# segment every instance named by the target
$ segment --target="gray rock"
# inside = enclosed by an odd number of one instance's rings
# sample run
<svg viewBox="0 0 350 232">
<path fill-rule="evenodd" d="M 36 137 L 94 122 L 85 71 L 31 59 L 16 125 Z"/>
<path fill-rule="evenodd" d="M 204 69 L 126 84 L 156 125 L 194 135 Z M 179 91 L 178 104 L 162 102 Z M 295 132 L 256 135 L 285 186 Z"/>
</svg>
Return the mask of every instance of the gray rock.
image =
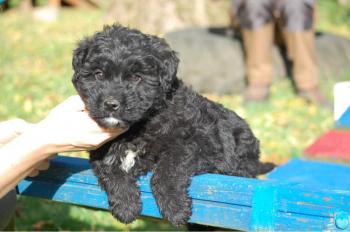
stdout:
<svg viewBox="0 0 350 232">
<path fill-rule="evenodd" d="M 318 63 L 319 70 L 322 77 L 330 79 L 334 79 L 338 78 L 345 72 L 349 71 L 350 67 L 350 40 L 336 35 L 328 34 L 318 34 L 316 37 L 316 55 Z"/>
<path fill-rule="evenodd" d="M 200 92 L 214 93 L 219 95 L 241 93 L 244 87 L 245 83 L 244 53 L 241 41 L 227 34 L 227 30 L 223 28 L 210 30 L 205 28 L 189 28 L 166 34 L 165 38 L 180 57 L 178 76 L 195 89 Z M 349 69 L 350 59 L 350 41 L 341 37 L 329 34 L 318 34 L 316 40 L 317 58 L 322 79 L 323 78 L 336 78 Z M 273 52 L 275 72 L 275 80 L 287 76 L 287 69 L 280 48 L 275 47 Z"/>
</svg>

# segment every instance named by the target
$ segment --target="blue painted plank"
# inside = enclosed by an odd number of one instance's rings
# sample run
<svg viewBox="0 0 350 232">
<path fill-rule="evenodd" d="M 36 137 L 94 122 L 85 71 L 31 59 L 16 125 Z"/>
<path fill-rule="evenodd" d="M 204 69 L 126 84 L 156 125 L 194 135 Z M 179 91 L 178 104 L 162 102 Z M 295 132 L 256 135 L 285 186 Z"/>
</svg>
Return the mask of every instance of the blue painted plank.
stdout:
<svg viewBox="0 0 350 232">
<path fill-rule="evenodd" d="M 334 218 L 322 217 L 312 217 L 308 215 L 297 214 L 291 213 L 287 213 L 277 212 L 274 222 L 274 230 L 277 231 L 333 231 L 342 231 L 336 227 L 334 222 Z"/>
<path fill-rule="evenodd" d="M 192 183 L 189 192 L 192 198 L 215 201 L 219 198 L 221 202 L 228 203 L 236 203 L 238 202 L 242 205 L 251 205 L 251 198 L 253 187 L 260 180 L 237 177 L 227 176 L 215 174 L 205 174 L 203 175 L 199 175 L 192 179 Z M 42 172 L 36 179 L 39 178 L 43 180 L 55 180 L 58 182 L 77 182 L 94 185 L 98 185 L 97 179 L 92 172 L 86 159 L 58 156 L 51 164 L 50 170 L 46 172 Z M 141 192 L 147 192 L 151 193 L 150 183 L 151 173 L 147 174 L 149 175 L 144 176 L 139 179 L 139 184 Z M 232 183 L 232 178 L 238 179 Z M 233 196 L 231 192 L 236 192 Z M 79 165 L 79 160 L 81 161 L 81 165 Z"/>
<path fill-rule="evenodd" d="M 338 120 L 336 123 L 336 126 L 339 127 L 350 128 L 350 105 L 348 108 L 342 115 Z"/>
<path fill-rule="evenodd" d="M 320 190 L 311 186 L 305 185 L 299 185 L 296 187 L 289 187 L 285 186 L 278 189 L 279 206 L 278 207 L 279 211 L 284 212 L 296 213 L 305 214 L 322 217 L 333 217 L 335 212 L 344 211 L 350 211 L 350 191 L 344 191 L 340 192 L 329 190 Z"/>
<path fill-rule="evenodd" d="M 81 205 L 95 208 L 108 209 L 108 202 L 106 194 L 100 190 L 98 186 L 84 186 L 83 184 L 67 182 L 61 185 L 56 185 L 55 183 L 36 181 L 35 182 L 24 180 L 18 186 L 19 193 L 23 195 L 32 196 L 53 200 L 59 202 L 67 202 L 71 204 Z M 248 221 L 250 212 L 248 207 L 227 204 L 223 203 L 193 199 L 193 214 L 190 220 L 192 222 L 215 226 L 226 228 L 247 229 Z M 143 206 L 141 215 L 161 218 L 158 208 L 152 194 L 146 192 L 142 192 L 141 195 Z M 54 195 L 50 191 L 51 189 L 55 189 Z"/>
<path fill-rule="evenodd" d="M 273 231 L 275 226 L 274 227 L 275 221 L 275 216 L 278 210 L 278 202 L 277 193 L 278 189 L 273 185 L 262 185 L 255 188 L 253 197 L 252 208 L 251 220 L 250 225 L 250 229 L 254 231 Z"/>
<path fill-rule="evenodd" d="M 288 164 L 279 168 L 269 175 L 272 180 L 266 181 L 228 176 L 209 174 L 194 177 L 189 192 L 193 200 L 193 214 L 191 218 L 192 222 L 234 229 L 247 230 L 280 230 L 284 229 L 297 230 L 335 230 L 341 227 L 348 228 L 345 215 L 350 214 L 350 190 L 337 188 L 335 191 L 327 186 L 323 188 L 321 184 L 313 185 L 315 180 L 306 176 L 298 179 L 292 176 L 297 175 L 300 167 L 303 171 L 303 165 L 320 166 L 317 162 L 295 160 Z M 58 201 L 99 208 L 108 209 L 106 194 L 98 187 L 96 177 L 92 174 L 87 161 L 83 159 L 67 157 L 58 157 L 52 162 L 50 170 L 44 172 L 36 178 L 29 178 L 23 181 L 18 185 L 19 193 L 25 195 L 41 197 Z M 154 199 L 149 184 L 150 174 L 139 179 L 143 205 L 142 216 L 160 217 L 159 211 Z M 346 167 L 336 165 L 335 169 L 345 171 Z M 322 169 L 324 175 L 330 175 L 329 171 L 333 169 Z M 281 169 L 292 173 L 287 175 Z M 338 228 L 334 225 L 337 220 Z M 289 167 L 294 165 L 294 169 Z"/>
<path fill-rule="evenodd" d="M 343 190 L 350 191 L 350 166 L 346 165 L 328 163 L 320 161 L 311 161 L 300 159 L 293 159 L 286 164 L 274 170 L 266 176 L 271 180 L 274 180 L 280 182 L 286 182 L 290 184 L 299 185 L 297 184 L 305 185 L 305 184 L 314 186 L 318 189 L 323 188 L 321 189 Z"/>
</svg>

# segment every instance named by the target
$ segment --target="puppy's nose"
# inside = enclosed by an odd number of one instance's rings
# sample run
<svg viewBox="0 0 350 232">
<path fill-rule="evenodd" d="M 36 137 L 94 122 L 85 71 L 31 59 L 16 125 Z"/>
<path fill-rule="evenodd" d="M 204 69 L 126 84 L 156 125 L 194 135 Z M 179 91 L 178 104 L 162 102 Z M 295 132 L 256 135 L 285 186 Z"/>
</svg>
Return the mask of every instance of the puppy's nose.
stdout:
<svg viewBox="0 0 350 232">
<path fill-rule="evenodd" d="M 119 108 L 120 104 L 117 100 L 113 99 L 108 99 L 104 101 L 104 107 L 107 109 L 116 111 L 114 110 L 117 110 Z"/>
</svg>

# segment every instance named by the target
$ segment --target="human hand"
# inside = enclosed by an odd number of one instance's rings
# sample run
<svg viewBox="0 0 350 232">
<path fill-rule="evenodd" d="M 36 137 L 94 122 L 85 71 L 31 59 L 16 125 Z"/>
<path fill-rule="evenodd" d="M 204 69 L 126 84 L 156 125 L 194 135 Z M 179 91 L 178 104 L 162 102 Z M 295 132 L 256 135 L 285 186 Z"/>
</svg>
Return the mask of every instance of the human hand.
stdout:
<svg viewBox="0 0 350 232">
<path fill-rule="evenodd" d="M 49 153 L 52 153 L 68 151 L 91 150 L 96 149 L 104 143 L 112 139 L 126 131 L 127 128 L 103 129 L 89 116 L 84 104 L 79 96 L 72 96 L 51 110 L 47 117 L 40 122 L 35 126 L 35 130 L 40 139 L 49 145 L 48 149 Z"/>
<path fill-rule="evenodd" d="M 57 155 L 54 155 L 41 161 L 36 164 L 32 169 L 28 175 L 29 177 L 33 177 L 37 176 L 40 172 L 41 171 L 47 170 L 50 166 L 50 159 L 54 157 L 55 156 Z"/>
<path fill-rule="evenodd" d="M 79 96 L 73 96 L 57 106 L 50 113 L 45 119 L 25 130 L 17 136 L 19 130 L 10 130 L 11 133 L 4 132 L 4 137 L 3 141 L 7 143 L 0 148 L 0 198 L 16 185 L 20 180 L 29 175 L 32 176 L 38 174 L 39 171 L 48 168 L 48 160 L 52 154 L 60 152 L 96 149 L 105 142 L 123 133 L 128 128 L 105 129 L 101 128 L 94 120 L 90 118 L 82 101 Z M 17 135 L 14 139 L 12 135 Z M 23 121 L 18 124 L 22 125 Z"/>
</svg>

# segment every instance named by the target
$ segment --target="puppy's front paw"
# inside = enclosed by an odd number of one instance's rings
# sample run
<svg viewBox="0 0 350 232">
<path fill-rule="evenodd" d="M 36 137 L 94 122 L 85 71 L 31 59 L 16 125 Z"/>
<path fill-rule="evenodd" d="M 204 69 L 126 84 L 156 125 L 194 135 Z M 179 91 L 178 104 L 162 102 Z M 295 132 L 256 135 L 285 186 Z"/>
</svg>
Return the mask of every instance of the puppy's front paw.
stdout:
<svg viewBox="0 0 350 232">
<path fill-rule="evenodd" d="M 111 208 L 112 214 L 113 216 L 121 222 L 127 224 L 133 222 L 141 212 L 141 204 L 140 197 L 138 192 L 135 192 L 134 195 L 130 195 L 125 198 L 121 199 L 120 197 L 115 198 L 111 197 L 109 197 L 109 204 Z"/>
<path fill-rule="evenodd" d="M 168 220 L 171 224 L 177 227 L 178 227 L 187 223 L 192 213 L 191 210 L 191 201 L 189 198 L 185 197 L 181 199 L 175 198 L 172 196 L 168 196 L 164 203 L 160 203 L 161 212 L 164 218 Z"/>
</svg>

